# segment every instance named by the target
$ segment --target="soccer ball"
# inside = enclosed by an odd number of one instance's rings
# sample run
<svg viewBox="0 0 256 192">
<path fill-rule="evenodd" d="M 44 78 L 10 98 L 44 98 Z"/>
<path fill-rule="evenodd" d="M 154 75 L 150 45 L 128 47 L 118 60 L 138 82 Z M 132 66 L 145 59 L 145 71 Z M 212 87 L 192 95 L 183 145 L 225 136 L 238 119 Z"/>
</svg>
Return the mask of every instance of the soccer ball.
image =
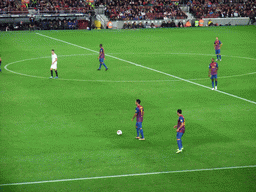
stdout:
<svg viewBox="0 0 256 192">
<path fill-rule="evenodd" d="M 117 133 L 117 135 L 122 135 L 122 131 L 120 130 L 118 130 Z"/>
</svg>

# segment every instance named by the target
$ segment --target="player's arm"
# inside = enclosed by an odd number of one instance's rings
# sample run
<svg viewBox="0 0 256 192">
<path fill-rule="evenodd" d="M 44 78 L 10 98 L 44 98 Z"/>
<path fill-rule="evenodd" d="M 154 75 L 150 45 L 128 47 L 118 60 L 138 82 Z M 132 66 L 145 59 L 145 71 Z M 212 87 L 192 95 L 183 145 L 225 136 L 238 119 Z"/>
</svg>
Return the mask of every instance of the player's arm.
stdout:
<svg viewBox="0 0 256 192">
<path fill-rule="evenodd" d="M 54 64 L 57 60 L 57 58 L 55 58 L 54 62 L 51 64 Z"/>
<path fill-rule="evenodd" d="M 180 127 L 177 128 L 177 132 L 180 131 L 178 130 L 184 126 L 184 122 L 182 122 L 180 126 Z"/>
<path fill-rule="evenodd" d="M 100 50 L 98 59 L 99 59 L 102 53 L 102 50 Z"/>
<path fill-rule="evenodd" d="M 136 112 L 131 120 L 132 122 L 134 119 L 137 115 L 137 114 Z"/>
<path fill-rule="evenodd" d="M 221 48 L 223 44 L 221 42 L 220 47 Z"/>
<path fill-rule="evenodd" d="M 136 108 L 135 113 L 132 119 L 131 120 L 132 122 L 137 115 L 138 115 L 139 111 L 140 110 Z"/>
<path fill-rule="evenodd" d="M 211 75 L 211 68 L 209 68 L 208 76 L 210 77 Z"/>
</svg>

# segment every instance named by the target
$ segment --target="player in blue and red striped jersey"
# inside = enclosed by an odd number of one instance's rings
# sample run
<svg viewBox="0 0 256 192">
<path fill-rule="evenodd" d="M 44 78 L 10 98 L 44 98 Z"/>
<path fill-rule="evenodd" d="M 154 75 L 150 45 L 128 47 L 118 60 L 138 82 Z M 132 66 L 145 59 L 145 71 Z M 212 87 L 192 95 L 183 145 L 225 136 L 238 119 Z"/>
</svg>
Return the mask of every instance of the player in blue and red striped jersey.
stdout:
<svg viewBox="0 0 256 192">
<path fill-rule="evenodd" d="M 183 110 L 179 109 L 177 110 L 177 114 L 179 117 L 177 125 L 174 126 L 174 128 L 177 128 L 177 137 L 176 135 L 177 140 L 178 148 L 176 153 L 181 153 L 184 148 L 183 149 L 181 138 L 185 132 L 185 119 L 183 115 L 182 116 L 182 111 Z"/>
<path fill-rule="evenodd" d="M 214 79 L 215 81 L 215 90 L 217 90 L 217 72 L 219 67 L 218 66 L 218 62 L 217 64 L 214 60 L 214 58 L 212 58 L 212 61 L 209 65 L 209 71 L 208 75 L 212 80 L 212 90 L 214 90 Z"/>
<path fill-rule="evenodd" d="M 104 62 L 105 58 L 105 54 L 104 49 L 101 43 L 100 46 L 99 57 L 98 57 L 100 64 L 98 69 L 96 70 L 100 70 L 102 65 L 104 65 L 105 69 L 106 67 L 105 71 L 109 70 L 108 69 Z"/>
<path fill-rule="evenodd" d="M 135 102 L 136 106 L 137 106 L 135 110 L 135 113 L 132 119 L 132 122 L 135 117 L 136 117 L 137 120 L 136 125 L 137 135 L 136 139 L 143 140 L 145 140 L 143 132 L 142 125 L 144 114 L 144 109 L 140 104 L 141 102 L 138 98 Z M 139 137 L 139 133 L 141 134 L 141 138 Z"/>
<path fill-rule="evenodd" d="M 0 72 L 2 72 L 1 69 L 1 63 L 2 61 L 0 56 Z"/>
<path fill-rule="evenodd" d="M 214 43 L 215 53 L 217 57 L 216 61 L 219 61 L 217 60 L 221 61 L 221 58 L 220 49 L 222 46 L 222 44 L 220 40 L 219 41 L 217 36 L 216 39 Z"/>
</svg>

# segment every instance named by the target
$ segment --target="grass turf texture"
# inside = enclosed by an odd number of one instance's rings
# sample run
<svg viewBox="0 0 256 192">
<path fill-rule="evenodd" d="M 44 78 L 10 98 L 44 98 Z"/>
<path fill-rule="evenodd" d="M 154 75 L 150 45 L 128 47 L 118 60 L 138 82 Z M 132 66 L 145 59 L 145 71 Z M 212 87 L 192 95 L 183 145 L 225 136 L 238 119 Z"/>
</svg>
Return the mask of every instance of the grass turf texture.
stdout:
<svg viewBox="0 0 256 192">
<path fill-rule="evenodd" d="M 98 67 L 97 53 L 28 32 L 1 32 L 0 36 L 2 64 L 0 78 L 1 101 L 0 128 L 0 184 L 86 177 L 168 171 L 251 165 L 256 165 L 255 137 L 256 112 L 254 104 L 201 87 L 146 69 L 107 56 L 105 62 L 110 71 L 95 71 Z M 101 42 L 107 54 L 186 79 L 198 79 L 191 81 L 211 87 L 211 80 L 207 78 L 210 59 L 215 58 L 213 45 L 216 35 L 222 42 L 222 60 L 219 64 L 218 83 L 219 90 L 251 100 L 256 102 L 255 89 L 255 75 L 234 76 L 255 72 L 256 46 L 255 26 L 239 26 L 233 27 L 137 30 L 107 31 L 42 31 L 38 33 L 97 51 Z M 199 189 L 217 191 L 249 191 L 255 188 L 255 168 L 190 173 L 180 173 L 94 180 L 77 181 L 19 186 L 0 186 L 0 191 L 76 191 L 160 191 L 194 191 Z M 136 135 L 135 122 L 131 122 L 135 107 L 134 103 L 137 98 L 141 99 L 145 110 L 143 126 L 146 141 L 138 141 L 134 139 Z M 184 153 L 175 154 L 177 147 L 175 130 L 171 127 L 177 123 L 176 109 L 182 108 L 186 121 L 186 132 L 183 137 Z M 60 79 L 49 80 L 52 47 L 58 56 L 58 70 Z M 4 66 L 15 61 L 22 61 L 8 66 L 9 70 L 31 76 L 24 76 L 12 73 L 4 69 Z M 148 81 L 146 82 L 107 82 L 90 80 L 129 81 Z M 120 129 L 124 132 L 122 136 L 117 136 L 116 131 Z M 235 77 L 223 78 L 227 76 Z"/>
</svg>

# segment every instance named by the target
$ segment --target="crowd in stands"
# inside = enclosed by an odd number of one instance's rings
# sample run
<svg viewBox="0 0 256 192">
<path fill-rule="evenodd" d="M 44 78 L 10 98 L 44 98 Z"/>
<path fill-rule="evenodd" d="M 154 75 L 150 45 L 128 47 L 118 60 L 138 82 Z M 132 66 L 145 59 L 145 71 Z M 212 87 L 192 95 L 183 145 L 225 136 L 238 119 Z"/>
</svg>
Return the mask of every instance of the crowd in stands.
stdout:
<svg viewBox="0 0 256 192">
<path fill-rule="evenodd" d="M 87 13 L 91 12 L 94 8 L 94 5 L 91 3 L 86 1 L 76 0 L 30 0 L 30 3 L 27 4 L 22 2 L 21 0 L 1 0 L 0 3 L 0 13 L 3 14 L 21 14 L 28 13 L 28 8 L 31 8 L 40 13 Z"/>
<path fill-rule="evenodd" d="M 250 17 L 255 16 L 256 10 L 256 1 L 252 0 L 248 0 L 244 1 L 245 0 L 240 0 L 235 2 L 224 0 L 208 0 L 210 1 L 204 0 L 197 0 L 195 1 L 187 3 L 190 7 L 190 12 L 197 18 L 216 18 L 237 17 Z"/>
<path fill-rule="evenodd" d="M 26 5 L 23 4 L 22 6 L 21 1 L 11 0 L 0 0 L 0 14 L 9 14 L 7 13 L 17 14 L 28 13 L 28 9 L 27 9 Z"/>
<path fill-rule="evenodd" d="M 35 21 L 32 16 L 29 23 L 25 23 L 21 21 L 13 24 L 8 23 L 0 25 L 0 29 L 3 31 L 23 30 L 67 30 L 65 29 L 69 30 L 78 29 L 78 23 L 76 19 L 72 20 L 70 19 L 66 19 L 60 20 L 62 19 L 55 20 L 57 19 L 51 20 L 49 19 L 48 21 L 47 19 L 41 20 L 42 19 Z"/>
<path fill-rule="evenodd" d="M 105 13 L 110 19 L 111 20 L 131 20 L 162 19 L 171 19 L 169 18 L 175 19 L 173 18 L 182 19 L 187 18 L 187 15 L 182 11 L 178 5 L 178 3 L 173 2 L 170 0 L 106 0 L 107 2 Z"/>
</svg>

